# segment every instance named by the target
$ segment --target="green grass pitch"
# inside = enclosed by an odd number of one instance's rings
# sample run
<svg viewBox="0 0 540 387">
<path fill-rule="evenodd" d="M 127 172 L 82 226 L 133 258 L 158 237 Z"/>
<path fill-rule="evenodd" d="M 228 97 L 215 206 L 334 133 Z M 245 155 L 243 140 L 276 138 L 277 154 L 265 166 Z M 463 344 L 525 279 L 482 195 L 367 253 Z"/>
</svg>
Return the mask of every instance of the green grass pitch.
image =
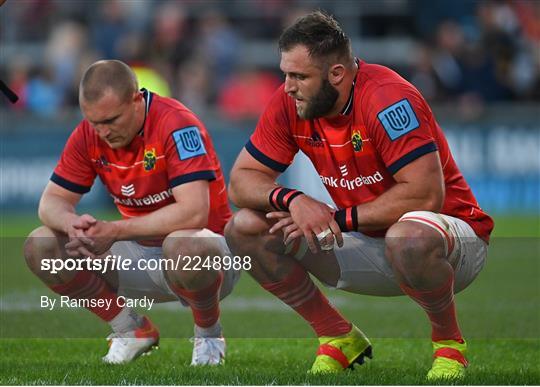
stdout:
<svg viewBox="0 0 540 387">
<path fill-rule="evenodd" d="M 222 302 L 222 320 L 228 344 L 227 360 L 225 366 L 211 369 L 189 367 L 192 345 L 189 341 L 192 331 L 192 321 L 188 311 L 172 304 L 157 306 L 147 313 L 160 328 L 162 338 L 159 349 L 131 364 L 120 366 L 104 366 L 99 360 L 106 351 L 107 326 L 85 311 L 45 311 L 39 309 L 39 296 L 52 294 L 28 271 L 23 262 L 21 249 L 23 238 L 38 223 L 33 219 L 2 216 L 1 220 L 0 269 L 0 384 L 137 384 L 184 384 L 207 385 L 216 384 L 249 385 L 286 384 L 345 385 L 407 385 L 426 384 L 425 375 L 431 363 L 431 353 L 428 322 L 422 311 L 405 297 L 384 298 L 354 295 L 339 291 L 326 292 L 343 313 L 369 335 L 374 345 L 374 359 L 353 371 L 331 376 L 308 376 L 306 372 L 314 358 L 317 342 L 307 325 L 297 316 L 264 291 L 245 274 L 231 296 Z M 469 367 L 466 378 L 459 384 L 492 385 L 540 385 L 540 230 L 537 218 L 513 218 L 496 218 L 497 224 L 486 267 L 471 286 L 456 296 L 460 324 L 469 344 Z"/>
</svg>

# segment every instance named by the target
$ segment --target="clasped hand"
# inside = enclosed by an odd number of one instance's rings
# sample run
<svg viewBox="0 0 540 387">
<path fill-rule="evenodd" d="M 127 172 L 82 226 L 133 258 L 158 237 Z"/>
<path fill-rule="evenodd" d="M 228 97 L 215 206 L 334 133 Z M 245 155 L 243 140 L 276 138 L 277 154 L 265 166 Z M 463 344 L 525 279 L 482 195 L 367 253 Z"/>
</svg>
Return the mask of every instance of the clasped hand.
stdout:
<svg viewBox="0 0 540 387">
<path fill-rule="evenodd" d="M 284 243 L 287 245 L 297 238 L 304 236 L 310 250 L 315 254 L 318 250 L 318 246 L 333 246 L 335 238 L 339 247 L 343 247 L 343 239 L 340 228 L 333 218 L 334 210 L 328 205 L 303 194 L 294 199 L 289 207 L 289 212 L 279 211 L 270 212 L 266 215 L 268 219 L 275 219 L 278 221 L 270 228 L 269 232 L 273 234 L 281 230 L 284 236 Z M 318 240 L 317 235 L 324 235 L 329 228 L 331 232 L 324 237 Z"/>
<path fill-rule="evenodd" d="M 69 241 L 65 246 L 66 251 L 70 256 L 77 257 L 89 257 L 93 259 L 108 251 L 112 245 L 116 240 L 116 228 L 112 222 L 101 221 L 88 214 L 84 214 L 72 220 L 68 227 L 68 233 Z"/>
</svg>

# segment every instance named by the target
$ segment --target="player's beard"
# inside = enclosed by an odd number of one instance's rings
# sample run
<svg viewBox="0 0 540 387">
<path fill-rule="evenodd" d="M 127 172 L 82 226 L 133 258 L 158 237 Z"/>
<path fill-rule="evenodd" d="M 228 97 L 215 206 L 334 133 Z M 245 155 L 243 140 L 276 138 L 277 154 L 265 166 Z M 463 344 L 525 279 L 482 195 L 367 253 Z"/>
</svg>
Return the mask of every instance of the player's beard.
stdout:
<svg viewBox="0 0 540 387">
<path fill-rule="evenodd" d="M 303 110 L 297 109 L 298 116 L 303 119 L 309 120 L 325 116 L 327 114 L 332 110 L 339 96 L 339 92 L 330 83 L 327 79 L 323 79 L 321 86 L 316 94 L 307 102 L 305 107 Z"/>
</svg>

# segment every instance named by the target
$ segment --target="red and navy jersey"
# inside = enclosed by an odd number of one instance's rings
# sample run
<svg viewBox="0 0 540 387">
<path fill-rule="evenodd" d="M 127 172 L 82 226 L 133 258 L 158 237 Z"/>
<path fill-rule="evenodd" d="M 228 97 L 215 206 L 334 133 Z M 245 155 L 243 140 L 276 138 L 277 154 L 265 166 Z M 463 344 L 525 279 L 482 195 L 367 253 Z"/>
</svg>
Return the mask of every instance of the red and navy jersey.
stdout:
<svg viewBox="0 0 540 387">
<path fill-rule="evenodd" d="M 210 137 L 204 125 L 194 114 L 178 101 L 143 90 L 146 104 L 146 118 L 143 128 L 127 147 L 113 149 L 100 139 L 95 130 L 86 119 L 81 121 L 68 140 L 51 180 L 64 188 L 76 193 L 83 194 L 90 190 L 96 176 L 100 178 L 112 197 L 121 215 L 125 218 L 143 216 L 176 201 L 171 190 L 178 185 L 198 180 L 208 180 L 210 192 L 210 208 L 207 228 L 222 235 L 225 224 L 231 216 L 223 174 Z"/>
<path fill-rule="evenodd" d="M 443 169 L 446 193 L 442 213 L 459 218 L 468 223 L 481 238 L 488 240 L 494 222 L 479 206 L 468 185 L 455 163 L 444 135 L 428 105 L 417 89 L 389 68 L 359 61 L 359 67 L 352 89 L 351 96 L 342 113 L 335 117 L 304 120 L 297 116 L 294 100 L 285 93 L 283 84 L 276 92 L 260 119 L 254 132 L 246 145 L 246 150 L 257 160 L 276 171 L 283 172 L 293 160 L 295 154 L 300 150 L 309 157 L 333 200 L 340 209 L 372 201 L 396 184 L 393 175 L 406 165 L 427 153 L 438 151 Z M 385 229 L 370 235 L 384 235 Z"/>
</svg>

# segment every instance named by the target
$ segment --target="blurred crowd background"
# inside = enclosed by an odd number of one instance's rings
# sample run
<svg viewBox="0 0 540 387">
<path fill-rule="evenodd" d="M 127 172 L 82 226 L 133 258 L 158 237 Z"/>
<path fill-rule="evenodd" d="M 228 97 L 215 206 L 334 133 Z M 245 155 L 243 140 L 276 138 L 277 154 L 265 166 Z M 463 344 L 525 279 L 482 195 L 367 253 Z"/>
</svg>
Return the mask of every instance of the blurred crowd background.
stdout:
<svg viewBox="0 0 540 387">
<path fill-rule="evenodd" d="M 254 119 L 259 115 L 269 97 L 281 81 L 277 40 L 282 30 L 297 17 L 314 9 L 321 8 L 335 15 L 353 41 L 354 54 L 364 60 L 390 66 L 418 87 L 429 101 L 457 104 L 465 117 L 481 115 L 484 104 L 500 101 L 540 101 L 540 1 L 532 0 L 342 0 L 326 1 L 276 0 L 165 0 L 8 0 L 0 10 L 0 33 L 1 45 L 0 76 L 21 98 L 21 102 L 8 108 L 48 116 L 55 116 L 78 106 L 77 90 L 81 72 L 96 59 L 117 58 L 135 67 L 142 85 L 161 94 L 176 97 L 198 114 L 214 114 L 229 120 Z"/>
<path fill-rule="evenodd" d="M 454 156 L 481 205 L 491 214 L 539 214 L 540 206 L 540 0 L 170 0 L 7 0 L 0 8 L 0 76 L 20 97 L 20 101 L 12 105 L 0 94 L 0 211 L 35 214 L 38 200 L 68 137 L 81 118 L 78 102 L 78 83 L 84 69 L 98 59 L 113 58 L 125 61 L 135 69 L 141 85 L 162 95 L 178 98 L 201 118 L 211 134 L 226 177 L 267 102 L 283 79 L 279 66 L 278 38 L 283 29 L 298 17 L 316 9 L 323 9 L 336 17 L 352 40 L 354 54 L 367 62 L 384 64 L 394 69 L 420 89 L 429 102 L 448 139 Z M 291 185 L 325 201 L 330 200 L 308 160 L 300 154 L 283 176 L 282 184 Z M 100 209 L 112 203 L 99 184 L 82 202 L 93 209 Z"/>
</svg>

